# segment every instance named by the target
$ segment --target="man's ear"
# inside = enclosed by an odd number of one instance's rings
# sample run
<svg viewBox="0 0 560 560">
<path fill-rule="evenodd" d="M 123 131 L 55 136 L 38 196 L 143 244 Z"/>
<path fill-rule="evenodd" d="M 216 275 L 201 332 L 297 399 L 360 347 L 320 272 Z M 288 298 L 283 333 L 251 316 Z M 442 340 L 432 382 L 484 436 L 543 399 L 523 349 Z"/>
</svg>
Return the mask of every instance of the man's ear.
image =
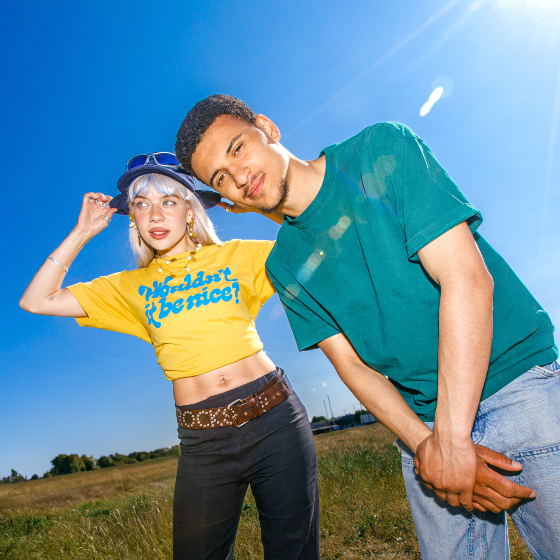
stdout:
<svg viewBox="0 0 560 560">
<path fill-rule="evenodd" d="M 255 126 L 261 130 L 275 142 L 279 141 L 281 136 L 280 132 L 278 128 L 269 118 L 262 114 L 258 114 L 256 117 Z"/>
</svg>

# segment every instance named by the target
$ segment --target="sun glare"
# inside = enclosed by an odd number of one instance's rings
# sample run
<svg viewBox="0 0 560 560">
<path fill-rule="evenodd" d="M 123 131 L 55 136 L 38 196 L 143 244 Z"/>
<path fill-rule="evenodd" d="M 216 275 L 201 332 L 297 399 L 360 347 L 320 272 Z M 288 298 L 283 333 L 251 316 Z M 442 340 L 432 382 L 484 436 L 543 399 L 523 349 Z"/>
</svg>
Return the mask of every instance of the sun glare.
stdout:
<svg viewBox="0 0 560 560">
<path fill-rule="evenodd" d="M 421 107 L 419 115 L 423 117 L 427 115 L 431 110 L 433 106 L 441 97 L 444 91 L 443 87 L 436 87 L 430 95 L 428 101 Z"/>
<path fill-rule="evenodd" d="M 537 9 L 546 10 L 551 8 L 556 9 L 560 8 L 560 0 L 497 0 L 498 5 L 503 8 L 507 9 L 512 8 L 522 8 L 526 10 Z"/>
</svg>

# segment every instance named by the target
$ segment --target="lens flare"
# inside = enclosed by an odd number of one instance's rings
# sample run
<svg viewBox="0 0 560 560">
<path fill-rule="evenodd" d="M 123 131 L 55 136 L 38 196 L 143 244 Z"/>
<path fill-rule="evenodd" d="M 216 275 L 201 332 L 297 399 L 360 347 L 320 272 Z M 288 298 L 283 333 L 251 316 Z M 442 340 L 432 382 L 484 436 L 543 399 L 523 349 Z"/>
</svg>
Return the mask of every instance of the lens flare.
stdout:
<svg viewBox="0 0 560 560">
<path fill-rule="evenodd" d="M 421 108 L 419 114 L 423 117 L 427 115 L 431 110 L 433 106 L 441 97 L 444 91 L 443 87 L 438 87 L 431 93 L 428 100 Z"/>
</svg>

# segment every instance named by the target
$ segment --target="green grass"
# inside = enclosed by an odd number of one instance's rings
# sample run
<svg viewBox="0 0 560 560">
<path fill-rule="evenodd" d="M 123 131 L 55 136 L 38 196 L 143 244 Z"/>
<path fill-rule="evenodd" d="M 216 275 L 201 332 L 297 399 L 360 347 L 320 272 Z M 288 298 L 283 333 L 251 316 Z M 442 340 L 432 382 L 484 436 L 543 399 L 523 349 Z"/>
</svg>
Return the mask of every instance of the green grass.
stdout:
<svg viewBox="0 0 560 560">
<path fill-rule="evenodd" d="M 172 558 L 172 501 L 177 458 L 167 458 L 113 468 L 11 485 L 0 486 L 0 559 L 5 560 L 47 560 L 71 558 L 75 560 L 151 560 Z M 420 560 L 416 537 L 404 490 L 398 453 L 391 445 L 393 436 L 379 424 L 367 427 L 316 436 L 321 503 L 321 558 L 325 560 L 358 560 L 378 558 Z M 250 491 L 243 508 L 236 548 L 236 560 L 255 560 L 263 557 L 257 511 Z M 511 533 L 512 560 L 526 560 L 531 558 L 514 529 Z"/>
</svg>

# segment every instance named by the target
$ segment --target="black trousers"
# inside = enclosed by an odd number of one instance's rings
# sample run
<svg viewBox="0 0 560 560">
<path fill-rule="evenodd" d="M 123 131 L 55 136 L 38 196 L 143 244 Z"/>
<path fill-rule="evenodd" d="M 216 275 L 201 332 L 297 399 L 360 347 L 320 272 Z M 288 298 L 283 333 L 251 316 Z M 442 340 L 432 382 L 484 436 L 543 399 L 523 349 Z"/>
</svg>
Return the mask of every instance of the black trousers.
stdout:
<svg viewBox="0 0 560 560">
<path fill-rule="evenodd" d="M 173 560 L 231 560 L 244 498 L 249 484 L 255 499 L 260 521 L 265 560 L 315 560 L 319 558 L 319 502 L 315 447 L 306 411 L 294 392 L 289 398 L 263 415 L 238 428 L 232 426 L 201 430 L 178 428 L 181 448 L 176 481 L 173 516 Z M 227 392 L 181 408 L 196 409 L 222 407 L 239 398 L 245 398 L 266 384 L 277 372 L 272 372 L 252 382 Z"/>
</svg>

